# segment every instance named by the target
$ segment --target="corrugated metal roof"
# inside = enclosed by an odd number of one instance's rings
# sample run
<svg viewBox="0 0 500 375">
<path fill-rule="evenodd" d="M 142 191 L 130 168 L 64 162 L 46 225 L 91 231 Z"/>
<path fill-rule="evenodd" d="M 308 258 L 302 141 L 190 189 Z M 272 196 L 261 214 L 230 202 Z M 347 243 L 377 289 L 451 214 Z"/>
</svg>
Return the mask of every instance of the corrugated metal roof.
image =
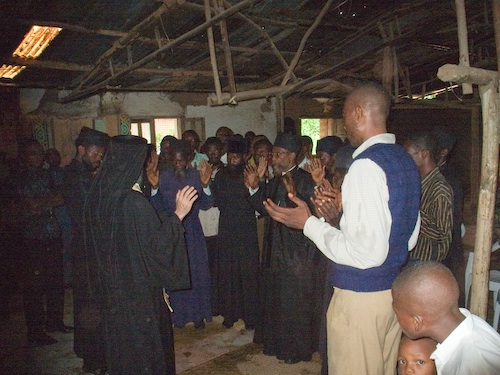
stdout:
<svg viewBox="0 0 500 375">
<path fill-rule="evenodd" d="M 20 87 L 63 88 L 73 90 L 73 99 L 103 90 L 145 90 L 214 92 L 214 86 L 207 37 L 204 1 L 157 0 L 34 0 L 0 1 L 0 12 L 4 17 L 0 30 L 0 64 L 24 63 L 10 56 L 28 29 L 35 23 L 63 27 L 62 31 L 37 61 L 27 64 L 27 68 L 13 80 L 0 79 L 0 85 L 16 85 Z M 458 63 L 457 21 L 453 1 L 407 0 L 396 1 L 364 0 L 335 0 L 308 39 L 289 83 L 316 78 L 345 83 L 360 78 L 381 78 L 384 45 L 398 57 L 399 95 L 446 87 L 436 77 L 437 68 L 445 63 Z M 254 0 L 229 17 L 224 18 L 228 34 L 236 91 L 264 89 L 281 85 L 286 71 L 285 66 L 291 63 L 307 30 L 313 24 L 327 0 Z M 468 0 L 466 6 L 469 35 L 471 66 L 497 70 L 491 5 L 481 0 Z M 229 91 L 229 82 L 219 21 L 213 26 L 218 70 L 224 91 Z M 223 1 L 225 11 L 246 1 Z M 180 39 L 184 41 L 158 53 L 159 48 Z M 212 17 L 216 17 L 222 10 L 212 9 Z M 329 95 L 325 85 L 322 95 Z"/>
</svg>

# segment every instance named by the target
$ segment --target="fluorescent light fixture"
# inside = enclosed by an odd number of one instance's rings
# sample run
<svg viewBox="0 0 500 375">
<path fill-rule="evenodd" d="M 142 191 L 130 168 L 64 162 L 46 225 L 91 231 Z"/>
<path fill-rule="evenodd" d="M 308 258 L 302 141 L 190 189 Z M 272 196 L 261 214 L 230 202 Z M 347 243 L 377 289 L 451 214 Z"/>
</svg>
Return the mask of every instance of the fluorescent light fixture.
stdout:
<svg viewBox="0 0 500 375">
<path fill-rule="evenodd" d="M 40 55 L 50 43 L 59 33 L 63 29 L 56 27 L 39 26 L 34 25 L 26 35 L 14 52 L 11 56 L 26 59 L 35 59 L 40 56 Z M 23 70 L 27 67 L 25 66 L 2 65 L 0 69 L 0 78 L 12 79 Z"/>
<path fill-rule="evenodd" d="M 59 33 L 62 29 L 61 28 L 53 27 L 40 26 L 34 25 L 26 35 L 12 55 L 15 57 L 30 59 L 34 59 L 38 57 L 45 49 L 50 43 Z"/>
<path fill-rule="evenodd" d="M 0 78 L 3 78 L 12 79 L 24 69 L 27 67 L 25 66 L 21 66 L 5 65 L 5 64 L 0 67 Z"/>
</svg>

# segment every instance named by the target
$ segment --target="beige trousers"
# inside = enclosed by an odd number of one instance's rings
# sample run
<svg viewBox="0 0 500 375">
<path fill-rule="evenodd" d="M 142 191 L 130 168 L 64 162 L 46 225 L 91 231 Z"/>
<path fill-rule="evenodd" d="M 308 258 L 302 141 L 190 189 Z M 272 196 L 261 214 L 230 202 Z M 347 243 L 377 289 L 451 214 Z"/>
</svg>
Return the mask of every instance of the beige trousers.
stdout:
<svg viewBox="0 0 500 375">
<path fill-rule="evenodd" d="M 365 293 L 346 290 L 335 288 L 334 293 L 327 312 L 327 342 L 329 375 L 396 375 L 396 369 L 399 344 L 401 337 L 401 330 L 395 314 L 392 308 L 392 298 L 390 290 Z"/>
</svg>

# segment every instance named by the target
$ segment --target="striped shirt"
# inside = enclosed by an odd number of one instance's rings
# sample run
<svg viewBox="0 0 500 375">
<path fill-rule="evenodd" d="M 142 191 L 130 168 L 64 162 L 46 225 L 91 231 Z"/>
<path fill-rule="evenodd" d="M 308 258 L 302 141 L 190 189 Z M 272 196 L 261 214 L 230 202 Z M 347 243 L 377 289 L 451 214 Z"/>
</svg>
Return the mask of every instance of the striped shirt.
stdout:
<svg viewBox="0 0 500 375">
<path fill-rule="evenodd" d="M 408 254 L 412 257 L 424 261 L 442 261 L 446 256 L 449 250 L 452 236 L 453 212 L 453 192 L 451 187 L 444 177 L 440 172 L 438 166 L 421 181 L 421 195 L 420 204 L 421 226 L 416 247 Z"/>
</svg>

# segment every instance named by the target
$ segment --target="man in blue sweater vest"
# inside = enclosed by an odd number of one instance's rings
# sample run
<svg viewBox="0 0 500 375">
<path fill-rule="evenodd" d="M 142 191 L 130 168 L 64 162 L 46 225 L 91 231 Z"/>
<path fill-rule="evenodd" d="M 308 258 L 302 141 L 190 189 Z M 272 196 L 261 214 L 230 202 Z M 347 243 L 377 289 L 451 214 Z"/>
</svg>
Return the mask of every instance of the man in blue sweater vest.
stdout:
<svg viewBox="0 0 500 375">
<path fill-rule="evenodd" d="M 272 218 L 294 228 L 301 229 L 333 263 L 330 281 L 335 290 L 327 313 L 328 365 L 330 374 L 355 375 L 395 375 L 398 348 L 401 337 L 401 329 L 392 308 L 391 286 L 417 240 L 420 224 L 419 210 L 420 190 L 420 179 L 416 166 L 402 146 L 395 144 L 395 136 L 386 132 L 386 121 L 390 107 L 390 96 L 379 84 L 370 82 L 356 87 L 346 98 L 343 111 L 347 136 L 352 145 L 357 148 L 353 155 L 354 160 L 342 184 L 342 204 L 343 212 L 338 229 L 312 215 L 306 204 L 296 197 L 289 197 L 298 206 L 294 208 L 277 207 L 272 201 L 266 201 L 265 205 Z"/>
</svg>

